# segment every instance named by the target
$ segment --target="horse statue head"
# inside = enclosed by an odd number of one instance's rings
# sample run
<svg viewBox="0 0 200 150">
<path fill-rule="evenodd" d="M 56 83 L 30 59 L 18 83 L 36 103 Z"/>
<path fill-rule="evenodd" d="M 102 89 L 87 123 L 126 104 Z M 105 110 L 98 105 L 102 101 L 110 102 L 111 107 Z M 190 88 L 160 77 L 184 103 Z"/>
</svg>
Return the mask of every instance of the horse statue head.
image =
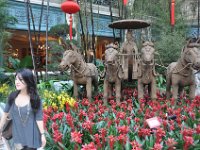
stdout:
<svg viewBox="0 0 200 150">
<path fill-rule="evenodd" d="M 72 65 L 75 67 L 77 67 L 75 66 L 79 67 L 81 66 L 76 66 L 79 64 L 76 63 L 79 62 L 81 63 L 82 58 L 80 54 L 75 51 L 71 50 L 67 50 L 63 53 L 63 57 L 61 63 L 59 65 L 59 69 L 62 71 L 69 69 L 71 66 Z M 80 68 L 76 68 L 78 69 Z"/>
<path fill-rule="evenodd" d="M 200 44 L 195 42 L 191 42 L 193 43 L 189 43 L 182 49 L 181 56 L 181 60 L 183 65 L 191 65 L 191 68 L 195 70 L 199 70 L 200 68 L 200 49 L 199 51 Z"/>
<path fill-rule="evenodd" d="M 117 52 L 116 48 L 114 44 L 108 44 L 107 46 L 106 44 L 105 58 L 105 64 L 108 65 L 116 65 L 119 59 L 118 56 L 118 50 Z"/>
<path fill-rule="evenodd" d="M 147 41 L 145 42 L 144 42 L 142 46 L 143 46 L 141 50 L 141 60 L 143 63 L 144 64 L 149 64 L 147 65 L 154 64 L 154 52 L 155 54 L 154 44 L 151 42 Z"/>
</svg>

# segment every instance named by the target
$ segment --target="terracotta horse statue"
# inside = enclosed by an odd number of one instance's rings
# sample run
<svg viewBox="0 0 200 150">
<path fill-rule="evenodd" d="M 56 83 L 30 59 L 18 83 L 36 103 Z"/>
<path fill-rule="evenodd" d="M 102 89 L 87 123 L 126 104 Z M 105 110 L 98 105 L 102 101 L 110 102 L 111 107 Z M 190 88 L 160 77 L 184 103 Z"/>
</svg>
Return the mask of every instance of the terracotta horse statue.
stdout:
<svg viewBox="0 0 200 150">
<path fill-rule="evenodd" d="M 155 52 L 154 45 L 152 42 L 147 41 L 143 43 L 143 46 L 141 50 L 141 55 L 139 60 L 138 71 L 138 99 L 144 98 L 144 92 L 146 89 L 146 84 L 148 87 L 148 93 L 150 93 L 151 99 L 156 99 L 156 78 L 155 65 L 154 56 Z"/>
<path fill-rule="evenodd" d="M 124 77 L 124 73 L 122 67 L 122 66 L 118 57 L 118 52 L 115 48 L 117 47 L 113 44 L 110 44 L 106 46 L 105 56 L 105 60 L 104 65 L 105 63 L 104 74 L 104 103 L 106 106 L 108 98 L 110 95 L 111 97 L 112 89 L 112 85 L 115 84 L 116 100 L 117 103 L 120 103 L 121 95 L 121 81 Z"/>
<path fill-rule="evenodd" d="M 98 90 L 98 73 L 97 69 L 95 65 L 91 63 L 86 63 L 83 58 L 81 54 L 75 51 L 71 50 L 66 50 L 63 55 L 62 61 L 61 62 L 59 66 L 60 70 L 62 71 L 66 70 L 70 68 L 71 69 L 71 73 L 72 79 L 74 82 L 74 96 L 77 97 L 78 97 L 78 85 L 86 85 L 87 97 L 90 101 L 92 97 L 92 86 L 94 86 L 94 91 L 97 92 Z"/>
<path fill-rule="evenodd" d="M 173 98 L 176 99 L 181 95 L 185 86 L 189 86 L 189 97 L 190 99 L 194 99 L 195 97 L 195 87 L 196 89 L 195 83 L 195 79 L 194 70 L 199 70 L 200 68 L 200 52 L 199 50 L 200 44 L 195 42 L 189 43 L 182 49 L 181 56 L 178 60 L 177 62 L 173 62 L 168 66 L 167 71 L 166 80 L 167 84 L 166 91 L 167 97 L 169 100 L 171 93 L 171 86 L 173 90 L 172 95 Z"/>
</svg>

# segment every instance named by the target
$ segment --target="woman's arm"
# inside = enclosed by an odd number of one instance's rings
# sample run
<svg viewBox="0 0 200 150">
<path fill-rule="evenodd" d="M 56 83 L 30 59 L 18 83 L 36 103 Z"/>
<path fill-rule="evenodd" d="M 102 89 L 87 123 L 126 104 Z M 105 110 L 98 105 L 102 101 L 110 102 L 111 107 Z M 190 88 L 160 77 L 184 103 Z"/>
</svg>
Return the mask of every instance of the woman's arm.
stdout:
<svg viewBox="0 0 200 150">
<path fill-rule="evenodd" d="M 3 127 L 9 114 L 10 113 L 5 113 L 4 111 L 2 117 L 1 115 L 0 128 L 0 137 L 1 139 L 1 135 L 3 128 Z"/>
<path fill-rule="evenodd" d="M 41 134 L 41 135 L 44 134 L 44 127 L 42 119 L 41 121 L 37 120 L 36 122 L 37 122 L 38 127 Z"/>
<path fill-rule="evenodd" d="M 37 120 L 36 122 L 39 129 L 41 135 L 42 147 L 45 147 L 46 143 L 45 133 L 43 132 L 45 132 L 44 127 L 43 121 L 41 120 Z"/>
</svg>

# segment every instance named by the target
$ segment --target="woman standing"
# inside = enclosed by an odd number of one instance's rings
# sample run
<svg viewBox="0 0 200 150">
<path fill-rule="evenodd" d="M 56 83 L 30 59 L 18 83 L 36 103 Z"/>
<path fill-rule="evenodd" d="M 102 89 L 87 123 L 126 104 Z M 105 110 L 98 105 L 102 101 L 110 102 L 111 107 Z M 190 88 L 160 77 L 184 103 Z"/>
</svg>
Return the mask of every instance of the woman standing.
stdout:
<svg viewBox="0 0 200 150">
<path fill-rule="evenodd" d="M 5 123 L 7 116 L 10 115 L 12 119 L 13 124 L 12 129 L 13 139 L 14 145 L 16 149 L 25 150 L 35 150 L 40 147 L 44 147 L 46 143 L 46 139 L 44 133 L 43 120 L 42 103 L 38 95 L 36 82 L 33 74 L 31 70 L 27 69 L 22 69 L 16 72 L 15 81 L 16 91 L 11 93 L 8 98 L 8 101 L 4 110 L 4 113 L 1 119 L 0 126 L 1 132 L 2 128 Z"/>
</svg>

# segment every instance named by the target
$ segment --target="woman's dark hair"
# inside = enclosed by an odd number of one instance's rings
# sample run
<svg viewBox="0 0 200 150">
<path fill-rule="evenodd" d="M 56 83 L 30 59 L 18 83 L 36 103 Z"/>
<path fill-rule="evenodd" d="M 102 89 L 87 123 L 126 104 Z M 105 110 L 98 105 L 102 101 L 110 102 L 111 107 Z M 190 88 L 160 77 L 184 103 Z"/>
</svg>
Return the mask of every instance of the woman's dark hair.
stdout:
<svg viewBox="0 0 200 150">
<path fill-rule="evenodd" d="M 27 85 L 27 90 L 29 91 L 27 91 L 30 96 L 30 100 L 31 106 L 33 110 L 37 110 L 41 107 L 40 98 L 38 94 L 36 81 L 35 78 L 35 77 L 32 71 L 28 69 L 21 69 L 17 71 L 15 77 L 18 75 L 20 75 L 24 81 Z M 11 93 L 8 99 L 10 105 L 12 105 L 12 102 L 13 104 L 15 98 L 16 98 L 20 91 L 16 91 L 12 93 Z"/>
</svg>

